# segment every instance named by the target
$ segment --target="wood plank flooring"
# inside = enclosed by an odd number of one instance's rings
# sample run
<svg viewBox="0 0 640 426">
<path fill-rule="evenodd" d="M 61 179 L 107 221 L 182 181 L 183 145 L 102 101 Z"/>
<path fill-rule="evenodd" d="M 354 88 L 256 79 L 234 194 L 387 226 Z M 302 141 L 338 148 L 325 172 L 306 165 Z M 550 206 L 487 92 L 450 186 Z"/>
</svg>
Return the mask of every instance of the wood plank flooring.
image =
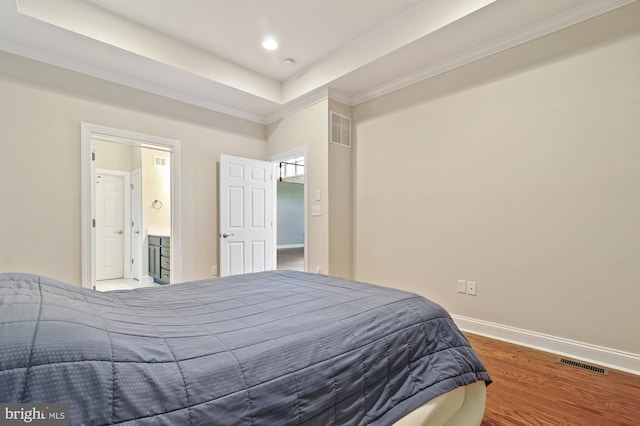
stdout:
<svg viewBox="0 0 640 426">
<path fill-rule="evenodd" d="M 304 271 L 304 246 L 299 248 L 289 248 L 281 249 L 283 248 L 277 250 L 277 269 L 284 269 L 300 271 Z"/>
<path fill-rule="evenodd" d="M 607 376 L 557 363 L 557 355 L 547 353 L 468 333 L 464 333 L 485 364 L 494 382 L 487 389 L 487 405 L 482 426 L 576 425 L 593 426 L 636 426 L 640 425 L 640 376 L 611 370 Z"/>
</svg>

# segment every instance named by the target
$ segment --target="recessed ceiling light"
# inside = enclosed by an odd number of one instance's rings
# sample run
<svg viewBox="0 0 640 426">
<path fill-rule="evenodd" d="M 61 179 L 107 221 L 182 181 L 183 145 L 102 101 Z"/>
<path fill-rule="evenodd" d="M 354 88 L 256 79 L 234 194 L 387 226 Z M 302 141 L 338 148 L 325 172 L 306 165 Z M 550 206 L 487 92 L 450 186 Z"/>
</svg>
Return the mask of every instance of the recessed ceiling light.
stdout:
<svg viewBox="0 0 640 426">
<path fill-rule="evenodd" d="M 268 38 L 264 40 L 262 44 L 262 47 L 267 50 L 275 50 L 278 48 L 278 44 L 275 39 L 271 38 Z"/>
</svg>

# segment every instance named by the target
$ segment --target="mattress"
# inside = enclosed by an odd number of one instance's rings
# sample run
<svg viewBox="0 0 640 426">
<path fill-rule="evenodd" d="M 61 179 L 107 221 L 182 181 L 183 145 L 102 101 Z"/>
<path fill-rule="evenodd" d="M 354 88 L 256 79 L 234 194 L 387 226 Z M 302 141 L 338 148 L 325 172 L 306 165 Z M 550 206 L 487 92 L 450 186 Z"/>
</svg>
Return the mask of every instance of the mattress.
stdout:
<svg viewBox="0 0 640 426">
<path fill-rule="evenodd" d="M 415 294 L 369 284 L 294 271 L 272 271 L 150 288 L 102 293 L 32 274 L 0 274 L 0 385 L 0 402 L 69 403 L 71 424 L 138 424 L 269 425 L 392 424 L 441 395 L 480 381 L 483 387 L 491 381 L 483 364 L 442 307 Z"/>
</svg>

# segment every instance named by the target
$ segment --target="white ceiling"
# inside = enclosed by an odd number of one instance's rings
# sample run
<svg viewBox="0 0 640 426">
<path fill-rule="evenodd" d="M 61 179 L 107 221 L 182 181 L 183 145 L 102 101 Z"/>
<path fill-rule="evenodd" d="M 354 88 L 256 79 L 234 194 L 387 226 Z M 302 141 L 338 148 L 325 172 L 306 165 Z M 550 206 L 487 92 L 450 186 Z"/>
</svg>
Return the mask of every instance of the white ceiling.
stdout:
<svg viewBox="0 0 640 426">
<path fill-rule="evenodd" d="M 24 56 L 217 111 L 266 124 L 328 95 L 349 105 L 357 104 L 639 0 L 232 0 L 0 0 L 0 50 Z M 260 43 L 269 35 L 278 41 L 279 49 L 272 52 L 263 50 Z M 295 59 L 295 67 L 283 63 L 286 58 Z"/>
<path fill-rule="evenodd" d="M 187 2 L 172 0 L 89 0 L 89 2 L 132 21 L 191 45 L 196 46 L 222 58 L 279 81 L 283 81 L 349 42 L 377 28 L 393 17 L 416 5 L 420 0 L 373 1 L 369 0 L 324 0 L 320 1 L 306 0 L 192 0 Z M 275 52 L 268 52 L 261 48 L 261 42 L 267 36 L 276 37 L 281 47 Z M 282 64 L 285 58 L 294 58 L 297 64 L 296 68 Z"/>
</svg>

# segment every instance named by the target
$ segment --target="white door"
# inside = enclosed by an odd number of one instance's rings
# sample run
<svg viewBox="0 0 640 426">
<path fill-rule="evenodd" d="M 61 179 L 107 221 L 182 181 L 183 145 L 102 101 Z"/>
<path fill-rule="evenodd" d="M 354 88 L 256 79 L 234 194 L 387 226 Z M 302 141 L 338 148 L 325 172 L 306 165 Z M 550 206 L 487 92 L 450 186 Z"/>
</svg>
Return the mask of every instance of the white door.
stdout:
<svg viewBox="0 0 640 426">
<path fill-rule="evenodd" d="M 139 281 L 142 279 L 142 255 L 143 251 L 141 234 L 142 226 L 142 188 L 141 169 L 136 169 L 131 174 L 131 260 L 131 267 L 132 277 Z"/>
<path fill-rule="evenodd" d="M 96 176 L 96 280 L 124 278 L 124 264 L 123 260 L 124 250 L 124 177 L 99 173 Z"/>
<path fill-rule="evenodd" d="M 220 236 L 220 275 L 224 276 L 263 271 L 274 269 L 273 199 L 275 182 L 273 175 L 273 167 L 269 162 L 225 155 L 221 155 L 220 166 Z"/>
</svg>

